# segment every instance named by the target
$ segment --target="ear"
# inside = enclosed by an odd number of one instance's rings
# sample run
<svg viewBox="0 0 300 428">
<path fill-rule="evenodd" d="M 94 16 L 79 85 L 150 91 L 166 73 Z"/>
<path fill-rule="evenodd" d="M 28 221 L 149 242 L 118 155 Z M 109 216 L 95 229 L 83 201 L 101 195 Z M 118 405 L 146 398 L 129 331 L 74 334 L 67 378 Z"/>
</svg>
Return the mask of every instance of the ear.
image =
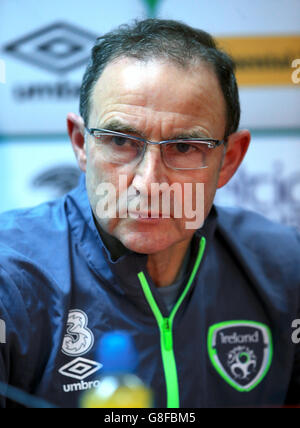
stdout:
<svg viewBox="0 0 300 428">
<path fill-rule="evenodd" d="M 84 136 L 84 122 L 81 116 L 79 116 L 73 113 L 69 113 L 67 116 L 67 125 L 68 133 L 70 138 L 77 162 L 80 168 L 84 172 L 86 172 L 86 148 Z"/>
<path fill-rule="evenodd" d="M 233 176 L 239 167 L 248 149 L 250 143 L 251 137 L 249 130 L 242 130 L 230 135 L 226 146 L 226 151 L 224 156 L 222 165 L 219 176 L 218 185 L 217 187 L 220 188 L 224 186 Z"/>
</svg>

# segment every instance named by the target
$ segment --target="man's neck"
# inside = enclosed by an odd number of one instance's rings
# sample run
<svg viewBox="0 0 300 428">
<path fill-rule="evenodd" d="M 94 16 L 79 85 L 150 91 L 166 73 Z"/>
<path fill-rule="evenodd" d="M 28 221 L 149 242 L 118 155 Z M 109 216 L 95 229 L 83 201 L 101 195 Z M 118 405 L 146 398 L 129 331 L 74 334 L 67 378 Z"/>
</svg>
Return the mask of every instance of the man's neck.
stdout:
<svg viewBox="0 0 300 428">
<path fill-rule="evenodd" d="M 148 257 L 147 268 L 148 272 L 154 283 L 158 287 L 163 287 L 171 285 L 176 279 L 179 273 L 184 261 L 185 256 L 191 243 L 191 239 L 186 241 L 181 242 L 165 250 L 158 253 L 149 255 Z"/>
<path fill-rule="evenodd" d="M 152 280 L 157 287 L 163 287 L 171 285 L 176 280 L 184 261 L 185 256 L 191 243 L 192 238 L 181 242 L 163 251 L 153 254 L 148 255 L 147 270 Z M 101 228 L 95 222 L 103 242 L 110 252 L 113 260 L 117 260 L 121 256 L 126 253 L 126 249 L 120 241 L 107 233 Z"/>
</svg>

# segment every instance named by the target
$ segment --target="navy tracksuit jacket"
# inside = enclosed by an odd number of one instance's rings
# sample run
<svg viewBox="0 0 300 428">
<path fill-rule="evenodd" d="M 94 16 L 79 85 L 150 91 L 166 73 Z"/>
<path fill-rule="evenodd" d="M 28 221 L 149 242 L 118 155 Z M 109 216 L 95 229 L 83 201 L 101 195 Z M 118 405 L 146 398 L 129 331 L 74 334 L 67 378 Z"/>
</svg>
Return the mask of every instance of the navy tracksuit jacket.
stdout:
<svg viewBox="0 0 300 428">
<path fill-rule="evenodd" d="M 128 331 L 134 338 L 140 357 L 138 375 L 153 388 L 156 407 L 218 407 L 273 406 L 300 404 L 300 346 L 294 338 L 300 337 L 292 327 L 292 322 L 300 317 L 300 241 L 295 230 L 271 223 L 259 215 L 238 209 L 213 208 L 203 228 L 195 232 L 185 288 L 170 314 L 146 271 L 147 256 L 128 251 L 116 261 L 112 260 L 109 252 L 102 242 L 95 226 L 82 177 L 79 187 L 59 200 L 31 209 L 6 213 L 0 216 L 0 325 L 0 368 L 0 380 L 61 407 L 77 407 L 82 393 L 98 385 L 97 380 L 101 374 L 101 363 L 96 358 L 97 344 L 104 332 L 119 329 Z M 0 396 L 0 407 L 15 406 L 13 402 Z"/>
</svg>

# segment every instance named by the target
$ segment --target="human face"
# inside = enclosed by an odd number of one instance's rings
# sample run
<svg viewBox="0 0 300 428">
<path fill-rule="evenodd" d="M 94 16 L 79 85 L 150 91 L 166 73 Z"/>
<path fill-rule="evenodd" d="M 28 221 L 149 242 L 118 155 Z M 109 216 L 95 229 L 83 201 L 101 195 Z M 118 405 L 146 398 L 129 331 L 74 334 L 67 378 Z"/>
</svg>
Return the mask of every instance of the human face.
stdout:
<svg viewBox="0 0 300 428">
<path fill-rule="evenodd" d="M 93 128 L 108 128 L 113 124 L 120 123 L 119 131 L 124 132 L 128 129 L 136 129 L 136 134 L 152 141 L 172 139 L 184 135 L 194 135 L 223 140 L 225 130 L 225 102 L 216 75 L 208 65 L 201 63 L 188 69 L 184 69 L 171 63 L 154 60 L 143 62 L 133 59 L 123 58 L 110 63 L 104 70 L 94 88 L 91 100 L 91 110 L 88 127 Z M 93 137 L 86 135 L 86 180 L 89 199 L 97 222 L 107 232 L 121 241 L 125 247 L 137 252 L 148 254 L 158 253 L 182 242 L 190 240 L 195 231 L 186 228 L 187 217 L 175 218 L 171 213 L 170 218 L 163 218 L 148 220 L 136 218 L 109 218 L 105 219 L 97 217 L 97 204 L 99 200 L 97 189 L 100 183 L 110 183 L 119 191 L 119 175 L 127 176 L 127 190 L 132 198 L 149 198 L 152 183 L 166 183 L 170 186 L 178 182 L 182 187 L 182 195 L 184 200 L 184 183 L 193 183 L 193 201 L 196 201 L 196 183 L 204 183 L 204 219 L 209 214 L 218 184 L 218 179 L 224 153 L 224 145 L 212 150 L 208 168 L 197 170 L 172 170 L 163 163 L 159 146 L 148 146 L 143 160 L 136 166 L 113 164 L 103 160 Z"/>
</svg>

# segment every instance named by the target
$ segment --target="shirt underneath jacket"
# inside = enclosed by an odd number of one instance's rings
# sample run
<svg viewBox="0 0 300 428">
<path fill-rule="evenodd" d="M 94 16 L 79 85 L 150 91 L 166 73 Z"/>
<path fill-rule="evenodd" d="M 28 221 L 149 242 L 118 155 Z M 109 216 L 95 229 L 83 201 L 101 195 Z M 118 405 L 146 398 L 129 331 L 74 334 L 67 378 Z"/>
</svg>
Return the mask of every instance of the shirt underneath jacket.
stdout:
<svg viewBox="0 0 300 428">
<path fill-rule="evenodd" d="M 114 238 L 106 238 L 97 230 L 87 196 L 84 175 L 78 187 L 63 198 L 31 209 L 10 212 L 0 215 L 0 318 L 5 324 L 5 331 L 0 344 L 0 380 L 60 407 L 78 407 L 83 394 L 98 385 L 103 366 L 96 356 L 97 345 L 105 332 L 125 329 L 132 337 L 139 353 L 139 363 L 136 374 L 153 390 L 156 407 L 188 408 L 213 407 L 278 406 L 300 404 L 300 352 L 292 326 L 293 321 L 300 318 L 300 239 L 295 230 L 269 221 L 257 214 L 240 209 L 213 207 L 203 227 L 195 232 L 188 254 L 179 276 L 165 297 L 153 283 L 147 271 L 147 255 L 135 253 L 123 247 L 117 258 L 113 253 Z M 15 402 L 0 396 L 0 407 L 16 406 Z"/>
</svg>

